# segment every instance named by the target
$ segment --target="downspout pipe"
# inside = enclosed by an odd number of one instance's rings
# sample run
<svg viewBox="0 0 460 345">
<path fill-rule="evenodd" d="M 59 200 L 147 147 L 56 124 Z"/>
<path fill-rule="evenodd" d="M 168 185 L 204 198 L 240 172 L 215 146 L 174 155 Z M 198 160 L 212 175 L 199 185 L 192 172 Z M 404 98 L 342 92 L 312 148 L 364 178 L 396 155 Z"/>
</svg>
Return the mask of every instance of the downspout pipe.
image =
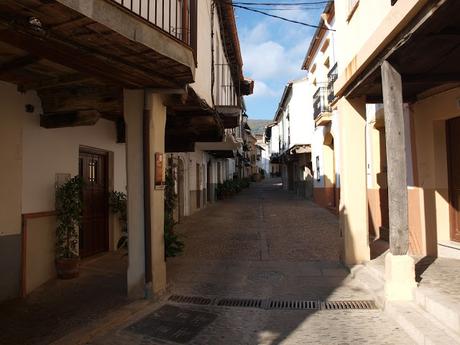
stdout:
<svg viewBox="0 0 460 345">
<path fill-rule="evenodd" d="M 144 234 L 145 256 L 145 276 L 144 297 L 149 300 L 152 296 L 153 277 L 152 274 L 152 248 L 151 217 L 151 176 L 150 161 L 151 157 L 150 142 L 150 127 L 151 113 L 147 98 L 148 91 L 144 89 L 144 100 L 143 123 L 143 170 L 144 202 Z"/>
</svg>

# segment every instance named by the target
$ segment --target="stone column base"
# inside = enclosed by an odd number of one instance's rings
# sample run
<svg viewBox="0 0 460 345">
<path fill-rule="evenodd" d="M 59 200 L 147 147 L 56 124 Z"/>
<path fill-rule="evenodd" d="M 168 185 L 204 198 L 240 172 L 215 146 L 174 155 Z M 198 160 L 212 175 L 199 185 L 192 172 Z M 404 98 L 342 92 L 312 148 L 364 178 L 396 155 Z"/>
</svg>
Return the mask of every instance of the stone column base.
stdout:
<svg viewBox="0 0 460 345">
<path fill-rule="evenodd" d="M 417 286 L 415 279 L 415 263 L 412 257 L 408 255 L 394 255 L 391 253 L 387 253 L 385 257 L 385 299 L 388 301 L 409 301 L 414 299 L 414 290 Z"/>
</svg>

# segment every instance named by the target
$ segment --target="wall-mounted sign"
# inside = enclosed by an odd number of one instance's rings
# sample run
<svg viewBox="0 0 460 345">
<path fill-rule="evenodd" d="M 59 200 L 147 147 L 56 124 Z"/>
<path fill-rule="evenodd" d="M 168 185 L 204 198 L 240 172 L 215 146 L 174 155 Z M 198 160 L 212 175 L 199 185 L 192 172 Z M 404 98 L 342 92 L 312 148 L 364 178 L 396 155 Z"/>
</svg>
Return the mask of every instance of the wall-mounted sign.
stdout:
<svg viewBox="0 0 460 345">
<path fill-rule="evenodd" d="M 155 188 L 159 189 L 164 188 L 165 183 L 164 178 L 163 165 L 164 167 L 164 160 L 163 153 L 157 153 L 159 152 L 155 153 Z"/>
</svg>

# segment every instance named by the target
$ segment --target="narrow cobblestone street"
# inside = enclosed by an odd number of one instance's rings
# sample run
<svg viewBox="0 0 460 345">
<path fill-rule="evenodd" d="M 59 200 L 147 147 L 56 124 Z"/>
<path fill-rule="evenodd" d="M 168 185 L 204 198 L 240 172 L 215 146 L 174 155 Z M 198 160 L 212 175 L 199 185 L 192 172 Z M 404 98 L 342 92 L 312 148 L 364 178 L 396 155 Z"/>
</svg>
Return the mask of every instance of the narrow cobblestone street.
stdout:
<svg viewBox="0 0 460 345">
<path fill-rule="evenodd" d="M 340 243 L 337 218 L 326 210 L 282 190 L 278 180 L 269 180 L 259 184 L 253 184 L 250 189 L 231 199 L 219 202 L 184 220 L 176 229 L 185 238 L 186 248 L 183 256 L 168 260 L 168 272 L 170 291 L 174 295 L 201 296 L 213 299 L 226 298 L 286 300 L 371 300 L 370 295 L 355 282 L 338 260 Z M 311 344 L 412 344 L 408 336 L 380 310 L 268 310 L 261 308 L 226 307 L 217 305 L 200 306 L 175 303 L 169 301 L 154 305 L 133 317 L 125 327 L 98 337 L 89 343 L 93 345 L 138 344 L 176 344 L 157 332 L 165 326 L 164 335 L 168 333 L 168 327 L 180 326 L 180 317 L 186 318 L 198 312 L 194 321 L 208 319 L 203 326 L 199 322 L 188 325 L 198 334 L 190 341 L 185 343 L 200 345 Z"/>
</svg>

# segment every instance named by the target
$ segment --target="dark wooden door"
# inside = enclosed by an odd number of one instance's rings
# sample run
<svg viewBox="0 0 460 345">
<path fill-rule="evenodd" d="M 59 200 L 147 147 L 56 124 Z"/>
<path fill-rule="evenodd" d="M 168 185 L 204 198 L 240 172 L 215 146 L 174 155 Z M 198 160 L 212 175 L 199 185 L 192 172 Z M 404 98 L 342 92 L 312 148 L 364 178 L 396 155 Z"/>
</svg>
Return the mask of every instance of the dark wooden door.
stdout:
<svg viewBox="0 0 460 345">
<path fill-rule="evenodd" d="M 451 239 L 454 241 L 460 242 L 460 117 L 447 121 L 447 148 L 448 154 L 449 176 L 449 191 L 450 197 L 451 219 Z"/>
<path fill-rule="evenodd" d="M 82 194 L 83 207 L 82 224 L 80 230 L 80 256 L 85 257 L 93 255 L 101 252 L 108 251 L 109 247 L 108 224 L 108 198 L 107 155 L 101 152 L 86 150 L 80 150 L 79 163 L 79 175 L 83 178 L 84 184 Z"/>
</svg>

